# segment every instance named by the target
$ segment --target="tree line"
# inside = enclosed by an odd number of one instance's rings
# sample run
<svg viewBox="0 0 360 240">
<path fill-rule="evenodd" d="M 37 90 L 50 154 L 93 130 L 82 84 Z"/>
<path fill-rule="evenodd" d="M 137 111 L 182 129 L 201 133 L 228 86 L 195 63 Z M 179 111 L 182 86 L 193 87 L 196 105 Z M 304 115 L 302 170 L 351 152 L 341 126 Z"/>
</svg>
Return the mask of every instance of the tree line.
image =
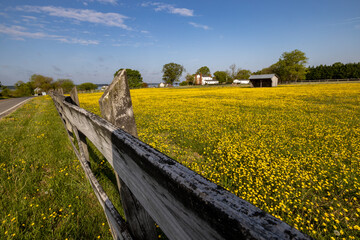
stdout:
<svg viewBox="0 0 360 240">
<path fill-rule="evenodd" d="M 328 66 L 326 65 L 312 66 L 307 69 L 306 78 L 308 80 L 329 79 L 343 79 L 356 78 L 360 78 L 360 62 L 358 63 L 352 63 L 344 64 L 340 62 L 337 62 L 333 64 Z"/>
<path fill-rule="evenodd" d="M 234 79 L 247 79 L 251 76 L 251 71 L 245 69 L 237 68 L 235 64 L 234 64 L 229 67 L 229 70 L 217 71 L 213 73 L 215 79 L 219 81 L 219 83 L 232 83 Z M 174 82 L 178 82 L 183 72 L 186 71 L 182 65 L 174 63 L 169 63 L 164 65 L 162 70 L 163 74 L 163 79 L 164 83 L 170 84 L 174 84 Z M 193 75 L 188 73 L 185 77 L 185 81 L 180 83 L 181 86 L 187 85 L 191 85 L 195 84 L 195 76 L 199 74 L 203 76 L 211 76 L 211 72 L 208 66 L 203 66 L 198 69 Z"/>
<path fill-rule="evenodd" d="M 53 78 L 37 74 L 33 74 L 30 78 L 28 82 L 19 81 L 14 84 L 15 90 L 10 90 L 5 86 L 1 86 L 2 91 L 1 92 L 1 96 L 6 97 L 14 97 L 29 96 L 33 95 L 37 93 L 48 92 L 48 91 L 62 88 L 65 93 L 69 93 L 75 85 L 71 79 L 58 79 L 54 82 Z M 99 87 L 95 84 L 87 82 L 88 83 L 83 83 L 77 86 L 79 90 L 84 91 L 97 89 L 95 88 Z"/>
<path fill-rule="evenodd" d="M 2 90 L 0 93 L 0 97 L 12 97 L 31 96 L 37 93 L 47 92 L 51 90 L 59 89 L 62 88 L 64 93 L 68 93 L 72 90 L 75 85 L 72 79 L 58 79 L 54 82 L 53 78 L 37 74 L 33 74 L 30 78 L 28 82 L 19 81 L 14 84 L 15 90 L 10 89 L 0 83 L 0 89 Z M 143 78 L 138 70 L 126 69 L 127 78 L 129 83 L 129 88 L 134 88 L 147 87 L 147 84 L 143 82 Z M 81 91 L 88 91 L 97 89 L 98 85 L 88 82 L 79 85 L 77 85 L 77 89 Z M 113 75 L 115 76 L 119 71 L 124 69 L 120 69 Z"/>
<path fill-rule="evenodd" d="M 279 82 L 292 81 L 297 81 L 305 79 L 307 71 L 306 64 L 308 59 L 303 51 L 297 50 L 290 52 L 284 52 L 281 56 L 277 62 L 268 67 L 256 72 L 251 72 L 250 70 L 239 68 L 237 68 L 235 64 L 231 65 L 228 70 L 217 71 L 213 73 L 213 78 L 219 81 L 220 84 L 227 83 L 227 84 L 231 83 L 236 79 L 249 79 L 251 74 L 276 74 L 279 78 Z M 185 69 L 182 65 L 174 63 L 164 64 L 162 72 L 163 72 L 163 81 L 166 83 L 172 84 L 177 81 L 179 81 L 179 79 Z M 203 76 L 210 76 L 211 74 L 210 70 L 207 66 L 203 66 L 197 70 L 195 74 L 187 74 L 184 81 L 179 85 L 190 85 L 194 84 L 195 75 L 200 74 Z"/>
<path fill-rule="evenodd" d="M 226 70 L 217 70 L 212 75 L 209 67 L 205 66 L 201 67 L 193 74 L 188 73 L 185 77 L 185 81 L 181 82 L 180 85 L 191 85 L 195 84 L 195 76 L 199 74 L 203 76 L 211 76 L 221 84 L 231 84 L 236 79 L 249 79 L 250 75 L 255 74 L 277 74 L 280 83 L 289 82 L 296 82 L 302 80 L 335 79 L 360 78 L 360 63 L 352 63 L 344 64 L 338 61 L 332 65 L 323 65 L 306 67 L 308 60 L 304 52 L 297 49 L 290 52 L 284 52 L 277 62 L 267 67 L 255 72 L 249 70 L 240 68 L 233 64 Z M 38 90 L 44 92 L 54 89 L 62 88 L 65 93 L 69 93 L 75 85 L 71 79 L 59 79 L 55 81 L 51 77 L 35 74 L 30 77 L 29 82 L 18 81 L 15 85 L 15 89 L 13 92 L 5 86 L 2 86 L 0 82 L 1 95 L 5 97 L 11 96 L 16 97 L 33 95 Z M 164 83 L 173 85 L 175 82 L 179 82 L 182 75 L 187 70 L 181 65 L 173 62 L 163 65 L 162 71 L 163 75 L 162 79 Z M 138 88 L 147 87 L 147 84 L 143 82 L 143 78 L 138 70 L 126 69 L 127 78 L 130 88 Z M 87 82 L 77 86 L 79 91 L 86 91 L 96 89 L 98 85 Z M 113 74 L 115 76 L 124 68 L 121 68 Z"/>
<path fill-rule="evenodd" d="M 326 79 L 360 78 L 360 63 L 351 63 L 345 64 L 338 62 L 330 66 L 322 65 L 315 67 L 306 67 L 308 60 L 305 53 L 297 49 L 290 52 L 285 52 L 282 54 L 277 62 L 267 67 L 255 72 L 251 72 L 250 70 L 239 68 L 234 64 L 231 65 L 228 70 L 215 71 L 213 74 L 213 78 L 219 81 L 220 84 L 230 84 L 236 79 L 249 79 L 250 75 L 269 74 L 276 74 L 280 83 L 291 82 L 295 82 L 303 80 Z M 185 69 L 182 65 L 174 63 L 170 63 L 163 66 L 163 82 L 170 84 L 179 81 L 180 77 Z M 210 70 L 206 65 L 197 70 L 195 74 L 187 74 L 185 77 L 185 81 L 181 82 L 180 85 L 193 85 L 196 74 L 202 74 L 202 76 L 211 76 Z"/>
</svg>

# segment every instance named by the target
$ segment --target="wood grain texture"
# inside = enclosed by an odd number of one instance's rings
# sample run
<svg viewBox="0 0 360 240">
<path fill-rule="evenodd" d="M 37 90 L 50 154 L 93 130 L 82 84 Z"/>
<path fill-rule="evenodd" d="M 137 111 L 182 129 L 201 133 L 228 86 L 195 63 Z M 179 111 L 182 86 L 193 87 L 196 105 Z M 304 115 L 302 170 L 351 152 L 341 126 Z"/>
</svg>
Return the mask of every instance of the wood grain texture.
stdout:
<svg viewBox="0 0 360 240">
<path fill-rule="evenodd" d="M 170 239 L 307 239 L 311 238 L 276 218 L 211 182 L 120 129 L 98 116 L 67 102 L 62 100 L 55 93 L 53 101 L 60 101 L 60 113 L 66 116 L 73 125 L 87 136 L 102 153 L 142 205 Z"/>
<path fill-rule="evenodd" d="M 122 129 L 133 136 L 137 138 L 137 130 L 132 105 L 129 88 L 126 76 L 126 70 L 121 70 L 115 77 L 100 99 L 99 102 L 101 113 L 104 118 L 116 126 Z M 129 189 L 118 174 L 115 172 L 118 187 L 121 199 L 121 203 L 124 210 L 125 216 L 131 232 L 135 239 L 142 240 L 150 240 L 157 239 L 157 234 L 154 220 L 149 215 Z"/>
<path fill-rule="evenodd" d="M 82 151 L 83 149 L 84 156 L 86 160 L 90 167 L 90 161 L 88 147 L 86 139 L 86 136 L 81 132 L 77 130 L 76 130 L 79 137 L 78 138 L 78 145 L 79 143 L 82 147 Z M 73 104 L 74 104 L 80 107 L 80 103 L 79 101 L 78 94 L 76 86 L 71 90 L 70 95 L 71 100 L 72 98 Z"/>
<path fill-rule="evenodd" d="M 125 222 L 112 203 L 97 180 L 91 169 L 87 159 L 86 158 L 86 154 L 84 150 L 83 145 L 79 145 L 79 152 L 73 142 L 73 137 L 76 137 L 79 143 L 80 138 L 78 129 L 73 125 L 73 131 L 76 136 L 71 137 L 69 133 L 69 139 L 73 147 L 74 152 L 79 160 L 87 178 L 89 181 L 100 204 L 103 208 L 111 230 L 114 239 L 127 240 L 133 240 L 128 230 Z M 62 106 L 59 102 L 54 101 L 55 105 L 64 124 L 64 126 L 66 129 L 70 122 L 61 112 Z M 60 95 L 60 98 L 65 102 L 65 97 Z"/>
</svg>

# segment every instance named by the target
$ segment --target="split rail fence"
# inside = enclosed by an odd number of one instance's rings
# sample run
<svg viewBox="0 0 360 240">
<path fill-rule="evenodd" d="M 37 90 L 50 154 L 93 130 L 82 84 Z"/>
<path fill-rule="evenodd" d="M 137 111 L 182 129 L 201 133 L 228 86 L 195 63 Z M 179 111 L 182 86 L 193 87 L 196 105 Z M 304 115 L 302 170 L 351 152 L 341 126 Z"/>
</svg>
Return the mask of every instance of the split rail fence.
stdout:
<svg viewBox="0 0 360 240">
<path fill-rule="evenodd" d="M 126 78 L 126 72 L 122 71 L 115 78 L 100 100 L 101 111 L 104 119 L 79 107 L 79 101 L 77 95 L 76 88 L 71 92 L 71 97 L 67 97 L 58 92 L 52 92 L 51 96 L 67 131 L 75 152 L 98 199 L 105 213 L 114 239 L 156 239 L 155 221 L 169 239 L 311 239 L 311 238 L 276 218 L 268 214 L 251 204 L 201 176 L 136 138 L 136 128 L 132 110 L 131 100 Z M 95 177 L 91 169 L 86 138 L 90 140 L 103 155 L 113 168 L 117 176 L 122 205 L 125 213 L 126 221 L 121 217 Z"/>
</svg>

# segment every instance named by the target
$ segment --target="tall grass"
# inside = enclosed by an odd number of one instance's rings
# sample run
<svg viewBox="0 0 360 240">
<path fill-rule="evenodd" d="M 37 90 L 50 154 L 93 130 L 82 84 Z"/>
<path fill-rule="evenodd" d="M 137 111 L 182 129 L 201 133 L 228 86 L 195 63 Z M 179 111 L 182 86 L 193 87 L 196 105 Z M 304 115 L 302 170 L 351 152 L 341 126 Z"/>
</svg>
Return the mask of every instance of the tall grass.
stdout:
<svg viewBox="0 0 360 240">
<path fill-rule="evenodd" d="M 103 211 L 94 194 L 73 151 L 63 126 L 50 97 L 38 97 L 29 102 L 12 114 L 0 120 L 0 239 L 95 239 L 99 238 L 112 239 Z"/>
</svg>

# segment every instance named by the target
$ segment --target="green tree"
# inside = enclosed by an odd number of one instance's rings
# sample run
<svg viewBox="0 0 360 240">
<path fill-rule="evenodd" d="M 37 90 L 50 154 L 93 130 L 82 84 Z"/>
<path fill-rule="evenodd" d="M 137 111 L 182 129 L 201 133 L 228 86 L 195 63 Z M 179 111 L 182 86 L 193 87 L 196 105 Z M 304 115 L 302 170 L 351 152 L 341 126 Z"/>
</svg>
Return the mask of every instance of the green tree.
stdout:
<svg viewBox="0 0 360 240">
<path fill-rule="evenodd" d="M 41 75 L 33 74 L 30 78 L 30 82 L 33 88 L 40 88 L 44 91 L 49 91 L 52 87 L 53 79 L 50 77 L 43 76 Z"/>
<path fill-rule="evenodd" d="M 53 84 L 55 89 L 58 88 L 62 88 L 65 94 L 66 93 L 70 93 L 70 92 L 73 88 L 75 86 L 74 82 L 70 79 L 59 79 Z"/>
<path fill-rule="evenodd" d="M 30 96 L 34 94 L 34 90 L 31 83 L 29 82 L 25 83 L 22 81 L 17 81 L 19 82 L 15 83 L 15 92 L 14 92 L 17 97 L 26 96 Z"/>
<path fill-rule="evenodd" d="M 244 69 L 240 69 L 237 71 L 236 78 L 237 79 L 249 79 L 250 75 L 251 75 L 251 71 L 249 70 Z"/>
<path fill-rule="evenodd" d="M 193 85 L 194 83 L 194 75 L 188 74 L 187 74 L 185 78 L 186 79 L 185 83 L 186 81 L 187 85 Z"/>
<path fill-rule="evenodd" d="M 360 78 L 360 63 L 352 63 L 344 64 L 340 62 L 337 62 L 329 66 L 325 65 L 320 65 L 315 67 L 313 66 L 308 68 L 307 70 L 306 79 L 310 80 L 327 79 L 334 79 L 355 78 Z"/>
<path fill-rule="evenodd" d="M 297 49 L 291 52 L 284 52 L 281 56 L 278 62 L 272 65 L 257 72 L 263 74 L 270 74 L 275 73 L 279 78 L 280 82 L 289 81 L 295 81 L 302 80 L 306 78 L 307 69 L 305 65 L 308 59 L 305 55 L 305 53 Z"/>
<path fill-rule="evenodd" d="M 235 64 L 233 64 L 229 66 L 229 70 L 226 71 L 228 75 L 227 83 L 232 83 L 233 80 L 238 79 L 248 79 L 250 77 L 251 73 L 251 71 L 249 70 L 238 68 L 237 68 Z"/>
<path fill-rule="evenodd" d="M 2 90 L 0 96 L 5 97 L 10 97 L 11 96 L 11 92 L 6 86 L 2 85 L 1 88 Z"/>
<path fill-rule="evenodd" d="M 166 83 L 171 84 L 175 83 L 173 82 L 178 82 L 182 74 L 185 69 L 182 65 L 174 63 L 169 63 L 164 65 L 162 70 L 163 74 L 162 80 Z"/>
<path fill-rule="evenodd" d="M 305 79 L 306 75 L 306 70 L 305 63 L 306 65 L 308 59 L 305 54 L 305 53 L 297 49 L 291 52 L 284 52 L 278 62 L 273 66 L 274 68 L 274 72 L 280 77 L 281 81 L 296 81 Z"/>
<path fill-rule="evenodd" d="M 127 81 L 128 79 L 129 88 L 140 88 L 144 86 L 143 83 L 143 79 L 139 71 L 138 70 L 126 69 Z M 115 72 L 114 77 L 118 74 L 119 71 L 123 70 L 123 68 Z"/>
<path fill-rule="evenodd" d="M 219 83 L 224 83 L 228 81 L 229 78 L 230 80 L 230 77 L 228 73 L 229 72 L 223 71 L 218 71 L 214 72 L 214 75 L 215 79 L 219 81 Z"/>
<path fill-rule="evenodd" d="M 201 74 L 203 76 L 210 76 L 211 74 L 210 69 L 206 66 L 204 66 L 200 68 L 196 71 L 196 74 Z"/>
<path fill-rule="evenodd" d="M 88 82 L 84 83 L 83 83 L 78 86 L 78 89 L 82 91 L 88 91 L 97 89 L 98 86 L 95 84 Z"/>
<path fill-rule="evenodd" d="M 186 86 L 190 84 L 186 81 L 181 81 L 183 82 L 180 82 L 179 86 Z"/>
</svg>

